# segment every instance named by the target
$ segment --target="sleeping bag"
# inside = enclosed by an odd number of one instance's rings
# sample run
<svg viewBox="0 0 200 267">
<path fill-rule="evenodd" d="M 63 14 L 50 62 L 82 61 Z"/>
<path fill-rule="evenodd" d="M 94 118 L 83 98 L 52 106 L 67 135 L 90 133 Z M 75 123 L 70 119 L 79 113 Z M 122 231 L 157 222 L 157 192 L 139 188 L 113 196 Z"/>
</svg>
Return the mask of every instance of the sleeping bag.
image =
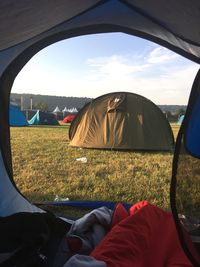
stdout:
<svg viewBox="0 0 200 267">
<path fill-rule="evenodd" d="M 157 207 L 152 205 L 146 201 L 143 201 L 131 207 L 128 214 L 121 205 L 114 214 L 113 217 L 113 227 L 100 243 L 93 251 L 90 256 L 101 262 L 105 262 L 107 267 L 179 267 L 191 267 L 193 266 L 182 250 L 177 234 L 174 222 L 171 213 L 165 211 Z M 191 242 L 190 246 L 194 248 Z"/>
</svg>

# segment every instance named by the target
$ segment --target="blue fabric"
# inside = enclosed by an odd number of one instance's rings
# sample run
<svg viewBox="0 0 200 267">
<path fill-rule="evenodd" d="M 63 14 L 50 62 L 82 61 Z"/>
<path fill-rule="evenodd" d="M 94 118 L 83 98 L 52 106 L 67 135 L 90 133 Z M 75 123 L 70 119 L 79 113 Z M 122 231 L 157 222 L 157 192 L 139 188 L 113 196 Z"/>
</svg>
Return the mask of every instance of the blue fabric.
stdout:
<svg viewBox="0 0 200 267">
<path fill-rule="evenodd" d="M 38 110 L 36 113 L 28 122 L 30 125 L 59 125 L 59 124 L 54 115 L 54 114 L 46 112 L 40 111 Z"/>
<path fill-rule="evenodd" d="M 39 113 L 37 110 L 37 113 L 27 122 L 31 125 L 40 125 L 40 120 Z"/>
<path fill-rule="evenodd" d="M 200 156 L 200 97 L 198 94 L 198 98 L 197 96 L 196 101 L 192 110 L 192 112 L 189 119 L 186 133 L 185 140 L 185 147 L 186 149 L 191 155 L 199 158 Z"/>
<path fill-rule="evenodd" d="M 103 206 L 108 208 L 110 209 L 114 209 L 117 202 L 103 201 L 70 201 L 66 200 L 68 201 L 60 201 L 48 202 L 47 204 L 51 205 L 60 206 L 69 206 L 74 207 L 85 208 L 94 209 L 99 208 Z M 129 209 L 132 205 L 127 203 L 122 203 L 126 209 Z"/>
<path fill-rule="evenodd" d="M 28 126 L 28 123 L 25 117 L 25 116 L 22 111 L 21 112 L 17 106 L 10 105 L 9 110 L 9 122 L 10 126 Z"/>
<path fill-rule="evenodd" d="M 178 121 L 178 125 L 181 125 L 184 119 L 184 115 L 181 115 Z"/>
</svg>

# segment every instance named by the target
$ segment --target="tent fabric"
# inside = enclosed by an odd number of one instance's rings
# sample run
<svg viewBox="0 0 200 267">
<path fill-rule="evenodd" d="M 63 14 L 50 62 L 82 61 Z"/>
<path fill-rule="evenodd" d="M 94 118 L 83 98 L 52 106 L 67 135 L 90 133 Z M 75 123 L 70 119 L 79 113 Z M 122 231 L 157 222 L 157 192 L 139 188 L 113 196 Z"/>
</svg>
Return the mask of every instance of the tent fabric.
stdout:
<svg viewBox="0 0 200 267">
<path fill-rule="evenodd" d="M 26 212 L 24 213 L 17 213 L 7 217 L 1 218 L 0 223 L 0 230 L 1 238 L 0 251 L 11 255 L 6 259 L 4 261 L 0 252 L 0 265 L 3 267 L 24 266 L 29 267 L 33 267 L 52 266 L 52 261 L 48 261 L 56 255 L 56 248 L 53 243 L 60 242 L 64 235 L 70 230 L 71 224 L 66 222 L 52 214 L 47 212 L 41 214 L 37 213 Z M 54 247 L 54 250 L 51 249 Z"/>
<path fill-rule="evenodd" d="M 73 121 L 76 115 L 74 114 L 66 116 L 63 120 L 63 123 L 69 123 Z"/>
<path fill-rule="evenodd" d="M 200 166 L 199 162 L 200 154 L 199 129 L 200 122 L 199 118 L 200 114 L 200 107 L 199 103 L 200 99 L 200 71 L 199 71 L 194 81 L 188 105 L 184 119 L 179 131 L 177 138 L 174 156 L 172 174 L 170 198 L 171 198 L 171 206 L 180 240 L 186 254 L 191 260 L 194 266 L 199 266 L 200 262 L 193 254 L 183 234 L 182 227 L 180 226 L 184 225 L 188 232 L 199 253 L 200 249 L 200 237 L 199 232 L 200 208 L 199 204 L 200 194 Z"/>
<path fill-rule="evenodd" d="M 58 106 L 53 110 L 53 112 L 51 113 L 61 112 Z"/>
<path fill-rule="evenodd" d="M 183 266 L 191 267 L 193 266 L 184 253 L 179 242 L 178 237 L 171 213 L 166 212 L 163 210 L 144 201 L 145 202 L 138 203 L 131 207 L 128 216 L 125 212 L 120 221 L 115 225 L 105 237 L 97 246 L 90 255 L 94 258 L 99 261 L 105 262 L 107 267 L 130 267 L 134 266 L 141 267 L 151 266 L 158 267 L 168 267 Z M 192 250 L 195 251 L 195 250 L 190 240 L 190 245 Z M 121 210 L 119 214 L 123 214 Z"/>
<path fill-rule="evenodd" d="M 65 107 L 62 111 L 63 112 L 67 112 L 69 110 Z"/>
<path fill-rule="evenodd" d="M 52 113 L 53 114 L 54 114 L 57 121 L 62 120 L 63 120 L 63 117 L 64 115 L 62 111 L 61 112 L 58 106 L 57 106 Z"/>
<path fill-rule="evenodd" d="M 81 208 L 88 209 L 96 209 L 104 206 L 105 207 L 106 207 L 113 210 L 115 207 L 117 203 L 116 202 L 108 201 L 100 201 L 82 200 L 62 200 L 55 200 L 57 201 L 43 203 L 43 205 L 60 206 L 64 206 Z M 131 207 L 131 204 L 127 203 L 123 203 L 123 206 L 127 209 Z M 42 203 L 37 203 L 38 205 L 42 205 Z"/>
<path fill-rule="evenodd" d="M 0 201 L 1 205 L 0 212 L 0 217 L 4 217 L 9 216 L 16 213 L 16 209 L 19 212 L 32 212 L 30 213 L 37 212 L 44 212 L 43 210 L 32 204 L 23 196 L 20 194 L 18 192 L 12 183 L 8 176 L 7 171 L 4 165 L 3 160 L 2 153 L 0 153 L 0 171 L 1 169 L 0 176 L 0 181 L 4 181 L 5 182 L 1 183 L 0 190 Z"/>
<path fill-rule="evenodd" d="M 101 96 L 95 99 L 81 110 L 73 121 L 69 130 L 70 146 L 89 148 L 128 150 L 173 150 L 174 140 L 171 128 L 167 120 L 159 108 L 149 100 L 141 96 L 132 93 L 122 92 L 111 93 Z"/>
<path fill-rule="evenodd" d="M 36 0 L 37 1 L 30 1 L 28 2 L 24 0 L 20 1 L 20 4 L 13 0 L 9 0 L 5 3 L 1 2 L 0 7 L 1 12 L 0 15 L 0 34 L 1 38 L 0 41 L 1 45 L 0 48 L 3 49 L 14 45 L 27 40 L 63 22 L 70 19 L 94 5 L 99 0 L 69 1 L 63 0 L 55 1 L 51 0 L 47 3 Z M 17 19 L 17 23 L 15 23 L 17 17 L 21 19 Z"/>
<path fill-rule="evenodd" d="M 38 110 L 36 113 L 28 122 L 30 125 L 59 125 L 59 124 L 54 115 L 50 113 L 44 112 Z"/>
<path fill-rule="evenodd" d="M 9 122 L 10 126 L 28 126 L 28 123 L 26 119 L 24 114 L 23 113 L 18 107 L 14 105 L 10 105 L 9 112 Z"/>
<path fill-rule="evenodd" d="M 199 209 L 199 200 L 200 196 L 199 185 L 199 176 L 200 170 L 199 163 L 199 159 L 190 154 L 187 150 L 185 145 L 183 132 L 181 128 L 178 135 L 176 148 L 174 158 L 174 163 L 171 190 L 171 201 L 172 211 L 174 215 L 177 228 L 181 238 L 181 242 L 184 244 L 184 248 L 186 253 L 189 257 L 194 259 L 194 266 L 199 266 L 199 260 L 195 258 L 189 246 L 182 230 L 182 224 L 188 232 L 196 247 L 199 251 L 200 238 L 199 233 L 199 220 L 200 216 Z M 176 172 L 176 179 L 173 178 Z M 177 153 L 177 149 L 179 149 L 179 153 Z M 177 160 L 177 155 L 178 157 L 178 163 Z"/>
<path fill-rule="evenodd" d="M 184 119 L 184 115 L 181 115 L 178 120 L 178 125 L 181 125 Z"/>
<path fill-rule="evenodd" d="M 199 78 L 200 74 L 199 72 L 197 78 L 199 79 L 198 80 L 196 89 L 194 95 L 192 95 L 191 100 L 193 103 L 193 109 L 189 111 L 189 113 L 187 116 L 187 128 L 185 131 L 185 147 L 188 152 L 195 157 L 200 158 L 200 143 L 199 139 L 200 123 L 200 82 Z"/>
<path fill-rule="evenodd" d="M 134 0 L 112 0 L 108 1 L 94 0 L 77 0 L 72 3 L 69 1 L 49 1 L 48 5 L 39 1 L 28 2 L 24 0 L 20 1 L 20 5 L 13 0 L 10 0 L 0 5 L 1 12 L 0 17 L 0 41 L 2 50 L 13 46 L 35 37 L 65 22 L 69 22 L 73 26 L 80 17 L 85 16 L 81 23 L 83 26 L 88 18 L 91 20 L 93 13 L 97 19 L 94 23 L 98 25 L 99 23 L 109 24 L 105 19 L 108 13 L 111 25 L 115 17 L 117 18 L 116 24 L 128 27 L 134 30 L 136 35 L 140 32 L 147 38 L 150 36 L 155 39 L 159 40 L 182 54 L 188 56 L 197 61 L 200 54 L 199 43 L 199 15 L 198 11 L 200 6 L 198 0 L 194 1 L 192 6 L 186 0 L 168 3 L 165 1 L 154 0 L 153 2 Z M 103 17 L 100 22 L 95 14 L 99 14 Z M 13 23 L 18 16 L 18 23 Z M 191 23 L 188 25 L 188 20 Z M 97 27 L 96 32 L 99 31 Z"/>
</svg>

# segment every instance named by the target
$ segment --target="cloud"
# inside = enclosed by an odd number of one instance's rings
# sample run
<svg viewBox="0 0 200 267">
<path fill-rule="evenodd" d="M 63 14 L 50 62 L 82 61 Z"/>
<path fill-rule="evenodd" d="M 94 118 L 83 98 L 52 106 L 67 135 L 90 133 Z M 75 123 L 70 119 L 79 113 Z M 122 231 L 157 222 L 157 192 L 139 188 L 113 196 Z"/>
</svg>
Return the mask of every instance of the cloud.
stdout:
<svg viewBox="0 0 200 267">
<path fill-rule="evenodd" d="M 137 63 L 133 63 L 127 56 L 113 55 L 114 56 L 106 57 L 99 57 L 91 59 L 88 59 L 87 63 L 90 68 L 95 68 L 99 75 L 102 76 L 110 75 L 111 76 L 125 75 L 130 75 L 135 73 L 140 72 L 149 67 L 149 64 Z M 92 74 L 94 74 L 94 69 L 93 69 Z"/>
<path fill-rule="evenodd" d="M 150 99 L 157 104 L 186 104 L 187 102 L 194 78 L 198 69 L 198 65 L 187 61 L 167 50 L 162 48 L 156 47 L 145 56 L 147 57 L 137 58 L 137 62 L 134 62 L 133 57 L 129 56 L 118 56 L 95 58 L 87 60 L 90 68 L 91 68 L 89 74 L 85 78 L 84 84 L 87 84 L 87 91 L 95 97 L 104 93 L 116 91 L 128 91 L 140 94 Z"/>
<path fill-rule="evenodd" d="M 163 47 L 154 46 L 153 49 L 144 55 L 133 54 L 125 55 L 127 54 L 119 55 L 114 55 L 107 57 L 97 57 L 88 59 L 86 63 L 89 69 L 89 73 L 87 76 L 88 79 L 93 80 L 97 78 L 116 77 L 121 76 L 128 77 L 131 75 L 133 76 L 145 74 L 146 75 L 154 75 L 152 68 L 154 68 L 154 72 L 158 75 L 166 75 L 163 73 L 161 73 L 161 68 L 164 72 L 166 64 L 172 64 L 176 66 L 181 58 L 180 56 Z M 157 72 L 155 70 L 157 66 Z"/>
<path fill-rule="evenodd" d="M 180 55 L 174 53 L 167 49 L 162 47 L 157 47 L 152 51 L 151 51 L 147 57 L 147 62 L 153 64 L 158 64 L 171 61 L 181 56 L 178 56 Z"/>
<path fill-rule="evenodd" d="M 24 72 L 26 79 L 16 79 L 14 88 L 21 88 L 21 92 L 31 92 L 44 94 L 57 95 L 96 97 L 109 92 L 120 91 L 127 91 L 140 94 L 148 98 L 157 104 L 185 104 L 187 103 L 193 80 L 199 67 L 198 65 L 183 58 L 166 49 L 154 45 L 143 51 L 143 54 L 136 53 L 124 54 L 117 54 L 101 57 L 95 57 L 87 59 L 82 65 L 81 72 L 79 68 L 80 63 L 75 71 L 69 68 L 67 69 L 52 69 L 48 68 L 43 70 L 36 66 L 34 72 L 28 70 Z"/>
</svg>

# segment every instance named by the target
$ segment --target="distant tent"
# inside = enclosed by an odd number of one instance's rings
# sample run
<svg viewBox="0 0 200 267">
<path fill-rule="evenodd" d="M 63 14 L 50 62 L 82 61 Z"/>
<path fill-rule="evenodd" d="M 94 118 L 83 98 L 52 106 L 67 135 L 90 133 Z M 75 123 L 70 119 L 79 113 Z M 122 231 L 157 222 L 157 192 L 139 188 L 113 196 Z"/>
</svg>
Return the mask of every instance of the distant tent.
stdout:
<svg viewBox="0 0 200 267">
<path fill-rule="evenodd" d="M 63 120 L 64 116 L 63 114 L 65 114 L 59 109 L 58 105 L 53 111 L 52 113 L 55 115 L 57 121 L 58 120 Z"/>
<path fill-rule="evenodd" d="M 66 106 L 62 111 L 63 113 L 68 112 L 68 110 Z"/>
<path fill-rule="evenodd" d="M 66 107 L 62 110 L 63 118 L 64 118 L 71 113 L 69 112 L 67 107 Z"/>
<path fill-rule="evenodd" d="M 59 124 L 54 115 L 54 114 L 46 112 L 43 112 L 38 110 L 34 116 L 33 116 L 31 120 L 30 120 L 27 122 L 31 125 L 59 125 Z"/>
<path fill-rule="evenodd" d="M 69 130 L 70 145 L 77 147 L 109 149 L 128 150 L 161 150 L 165 151 L 172 150 L 174 145 L 174 140 L 171 128 L 167 120 L 161 110 L 151 101 L 139 95 L 123 92 L 115 92 L 101 96 L 95 99 L 81 109 L 72 123 Z"/>
<path fill-rule="evenodd" d="M 67 116 L 63 119 L 63 123 L 68 123 L 72 122 L 76 115 L 77 114 L 72 114 Z"/>
<path fill-rule="evenodd" d="M 74 107 L 69 109 L 68 108 L 68 112 L 73 113 L 77 113 L 78 111 L 76 107 Z"/>
<path fill-rule="evenodd" d="M 178 120 L 177 124 L 180 125 L 182 124 L 183 120 L 185 115 L 181 115 Z"/>
<path fill-rule="evenodd" d="M 65 107 L 62 111 L 62 112 L 73 113 L 77 113 L 78 111 L 76 107 L 68 108 Z"/>
<path fill-rule="evenodd" d="M 77 108 L 73 107 L 74 108 L 66 108 L 66 107 L 62 110 L 63 118 L 63 122 L 66 123 L 65 121 L 64 121 L 67 116 L 69 115 L 70 116 L 76 114 L 78 112 Z M 69 117 L 70 121 L 71 119 L 72 118 L 74 117 Z"/>
<path fill-rule="evenodd" d="M 52 113 L 54 113 L 61 112 L 58 106 L 57 106 Z"/>
<path fill-rule="evenodd" d="M 36 114 L 37 110 L 33 109 L 25 109 L 22 111 L 25 116 L 27 121 L 29 120 Z"/>
<path fill-rule="evenodd" d="M 9 108 L 9 120 L 10 126 L 28 126 L 28 123 L 25 117 L 25 116 L 21 110 L 16 106 L 11 104 Z"/>
</svg>

